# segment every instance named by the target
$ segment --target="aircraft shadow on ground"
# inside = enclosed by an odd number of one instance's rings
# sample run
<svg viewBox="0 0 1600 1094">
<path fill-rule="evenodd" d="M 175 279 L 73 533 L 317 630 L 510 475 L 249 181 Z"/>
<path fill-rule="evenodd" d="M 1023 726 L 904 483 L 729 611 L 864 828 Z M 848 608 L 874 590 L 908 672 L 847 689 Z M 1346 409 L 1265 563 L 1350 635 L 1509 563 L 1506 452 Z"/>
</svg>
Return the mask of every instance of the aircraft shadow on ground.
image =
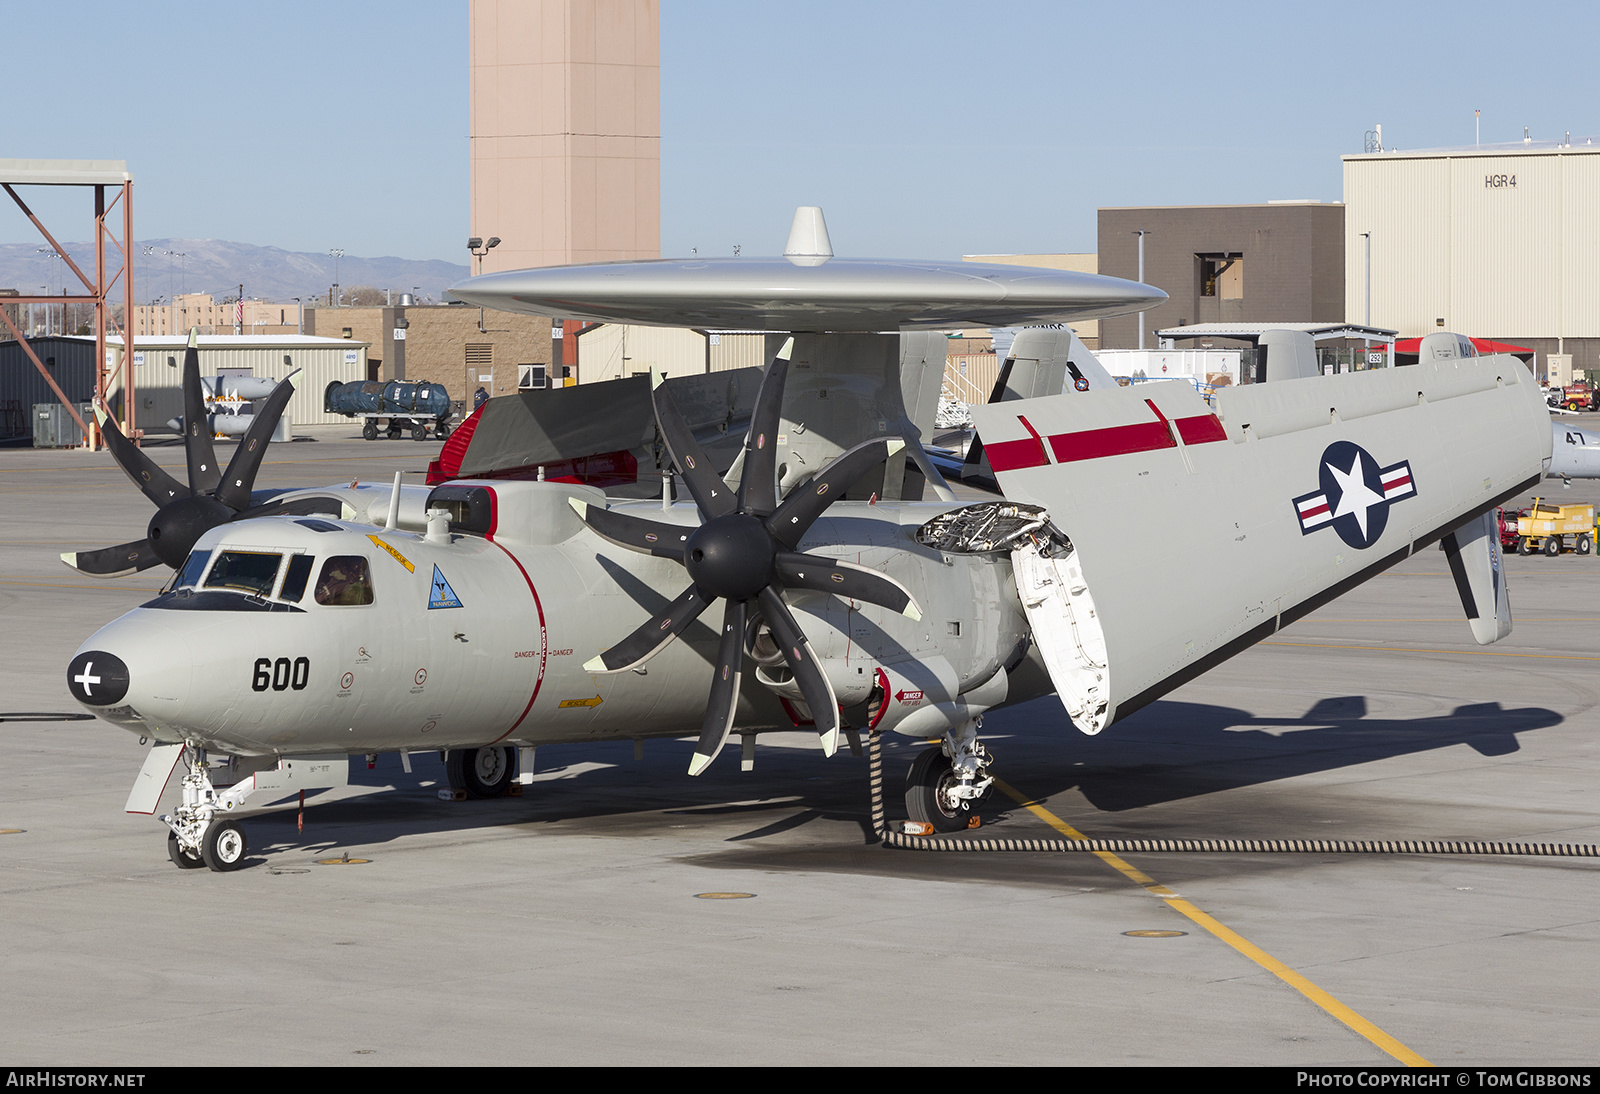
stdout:
<svg viewBox="0 0 1600 1094">
<path fill-rule="evenodd" d="M 574 825 L 584 835 L 606 837 L 646 836 L 703 823 L 720 844 L 755 848 L 763 840 L 803 830 L 818 820 L 847 823 L 871 843 L 865 761 L 842 751 L 832 759 L 802 748 L 761 748 L 754 773 L 740 773 L 736 746 L 698 779 L 684 774 L 693 740 L 650 741 L 643 760 L 634 761 L 631 742 L 549 746 L 538 750 L 538 781 L 510 800 L 453 803 L 437 800 L 444 773 L 436 754 L 413 754 L 413 773 L 402 773 L 397 757 L 384 756 L 372 772 L 353 762 L 350 783 L 382 792 L 324 802 L 308 793 L 305 832 L 296 832 L 293 802 L 281 803 L 250 818 L 252 847 L 270 853 L 373 847 L 410 835 L 499 827 Z M 1176 701 L 1158 702 L 1094 738 L 1073 730 L 1056 700 L 1050 696 L 991 716 L 985 729 L 1001 777 L 1036 800 L 1075 790 L 1101 813 L 1116 813 L 1463 744 L 1490 759 L 1519 751 L 1518 734 L 1559 724 L 1563 716 L 1545 708 L 1504 709 L 1497 703 L 1463 705 L 1447 714 L 1413 719 L 1368 718 L 1364 696 L 1323 699 L 1299 719 L 1258 717 L 1237 708 Z M 886 734 L 884 790 L 890 823 L 903 816 L 904 775 L 923 743 Z M 982 809 L 989 836 L 1007 833 L 994 823 L 1022 815 L 997 793 Z M 1258 836 L 1243 830 L 1212 835 Z M 729 831 L 728 818 L 747 819 Z"/>
<path fill-rule="evenodd" d="M 1518 734 L 1559 724 L 1565 719 L 1556 711 L 1535 707 L 1504 709 L 1499 703 L 1465 704 L 1446 714 L 1417 718 L 1370 718 L 1364 696 L 1345 696 L 1317 701 L 1301 719 L 1258 717 L 1242 709 L 1179 701 L 1159 701 L 1092 738 L 1074 731 L 1054 697 L 1037 700 L 991 718 L 985 729 L 1000 738 L 993 746 L 1003 778 L 1024 780 L 1035 797 L 1074 788 L 1100 811 L 1117 812 L 1464 744 L 1486 758 L 1518 752 Z"/>
</svg>

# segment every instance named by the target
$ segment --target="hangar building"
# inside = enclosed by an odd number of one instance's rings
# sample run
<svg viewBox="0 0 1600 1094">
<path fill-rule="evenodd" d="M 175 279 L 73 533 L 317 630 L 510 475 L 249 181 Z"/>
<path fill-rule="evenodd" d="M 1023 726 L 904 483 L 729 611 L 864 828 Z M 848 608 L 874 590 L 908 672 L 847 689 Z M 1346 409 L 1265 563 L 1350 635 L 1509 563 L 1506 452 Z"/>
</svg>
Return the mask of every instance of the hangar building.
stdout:
<svg viewBox="0 0 1600 1094">
<path fill-rule="evenodd" d="M 1394 150 L 1342 156 L 1345 200 L 1344 261 L 1345 315 L 1359 323 L 1366 313 L 1366 235 L 1371 245 L 1371 324 L 1398 329 L 1402 337 L 1415 337 L 1443 329 L 1536 349 L 1536 373 L 1544 375 L 1547 354 L 1570 355 L 1572 367 L 1600 376 L 1600 145 L 1569 137 L 1559 141 L 1536 141 L 1411 151 Z"/>
</svg>

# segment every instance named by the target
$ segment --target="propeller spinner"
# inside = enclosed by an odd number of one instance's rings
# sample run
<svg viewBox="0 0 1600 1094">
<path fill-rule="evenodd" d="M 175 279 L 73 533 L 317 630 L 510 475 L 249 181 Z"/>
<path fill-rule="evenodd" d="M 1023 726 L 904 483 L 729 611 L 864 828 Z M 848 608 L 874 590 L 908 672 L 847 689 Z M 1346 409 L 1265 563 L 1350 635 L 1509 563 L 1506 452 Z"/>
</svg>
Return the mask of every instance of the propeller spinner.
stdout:
<svg viewBox="0 0 1600 1094">
<path fill-rule="evenodd" d="M 148 525 L 145 539 L 93 551 L 62 553 L 61 558 L 68 565 L 90 576 L 115 577 L 165 564 L 175 569 L 181 566 L 197 539 L 208 530 L 234 520 L 288 511 L 272 502 L 251 508 L 251 490 L 272 433 L 294 389 L 293 379 L 299 370 L 280 382 L 264 402 L 224 471 L 219 471 L 209 429 L 200 376 L 196 333 L 191 334 L 185 357 L 183 379 L 185 440 L 188 487 L 173 479 L 125 436 L 101 406 L 93 407 L 107 447 L 122 470 L 159 509 Z"/>
<path fill-rule="evenodd" d="M 827 755 L 834 754 L 841 726 L 837 699 L 804 634 L 782 597 L 784 589 L 810 589 L 861 600 L 919 619 L 922 615 L 909 591 L 893 579 L 864 567 L 795 550 L 800 540 L 825 509 L 868 470 L 903 449 L 903 440 L 873 439 L 844 452 L 778 503 L 776 484 L 776 438 L 793 339 L 789 339 L 769 366 L 759 391 L 745 443 L 740 485 L 736 495 L 715 471 L 665 387 L 655 387 L 652 397 L 657 423 L 668 450 L 701 515 L 702 525 L 690 529 L 595 507 L 574 499 L 570 502 L 587 525 L 604 538 L 623 547 L 681 562 L 692 581 L 687 590 L 662 612 L 584 666 L 594 673 L 618 673 L 639 667 L 677 637 L 717 598 L 726 601 L 720 645 L 705 718 L 689 773 L 700 774 L 720 752 L 732 728 L 740 686 L 747 623 L 753 613 L 764 620 L 802 692 Z"/>
</svg>

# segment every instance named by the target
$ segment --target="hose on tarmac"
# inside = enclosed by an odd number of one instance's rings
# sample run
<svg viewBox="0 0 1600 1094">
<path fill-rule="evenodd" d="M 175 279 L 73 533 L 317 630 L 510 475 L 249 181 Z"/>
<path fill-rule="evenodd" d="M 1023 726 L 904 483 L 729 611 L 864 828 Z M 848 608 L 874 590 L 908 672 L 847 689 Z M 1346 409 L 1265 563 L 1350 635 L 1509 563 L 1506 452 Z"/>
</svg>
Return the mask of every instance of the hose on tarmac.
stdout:
<svg viewBox="0 0 1600 1094">
<path fill-rule="evenodd" d="M 1600 845 L 1582 844 L 1432 840 L 1210 839 L 1000 839 L 959 835 L 945 838 L 914 836 L 888 830 L 884 811 L 882 757 L 878 730 L 871 730 L 867 742 L 871 820 L 873 828 L 885 847 L 934 852 L 1199 853 L 1379 854 L 1525 856 L 1600 858 Z"/>
</svg>

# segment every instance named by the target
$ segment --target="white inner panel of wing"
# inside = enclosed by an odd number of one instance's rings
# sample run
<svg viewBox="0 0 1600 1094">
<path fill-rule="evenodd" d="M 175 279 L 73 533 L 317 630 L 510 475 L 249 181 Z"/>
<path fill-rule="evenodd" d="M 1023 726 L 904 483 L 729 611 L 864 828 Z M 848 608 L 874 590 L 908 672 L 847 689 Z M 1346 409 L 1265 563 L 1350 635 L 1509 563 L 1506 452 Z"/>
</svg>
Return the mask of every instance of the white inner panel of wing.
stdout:
<svg viewBox="0 0 1600 1094">
<path fill-rule="evenodd" d="M 1022 545 L 1011 552 L 1017 588 L 1034 637 L 1059 696 L 1074 725 L 1084 734 L 1095 735 L 1111 721 L 1109 676 L 1104 635 L 1075 550 L 1053 558 L 1043 556 L 1031 540 L 1024 540 Z"/>
</svg>

